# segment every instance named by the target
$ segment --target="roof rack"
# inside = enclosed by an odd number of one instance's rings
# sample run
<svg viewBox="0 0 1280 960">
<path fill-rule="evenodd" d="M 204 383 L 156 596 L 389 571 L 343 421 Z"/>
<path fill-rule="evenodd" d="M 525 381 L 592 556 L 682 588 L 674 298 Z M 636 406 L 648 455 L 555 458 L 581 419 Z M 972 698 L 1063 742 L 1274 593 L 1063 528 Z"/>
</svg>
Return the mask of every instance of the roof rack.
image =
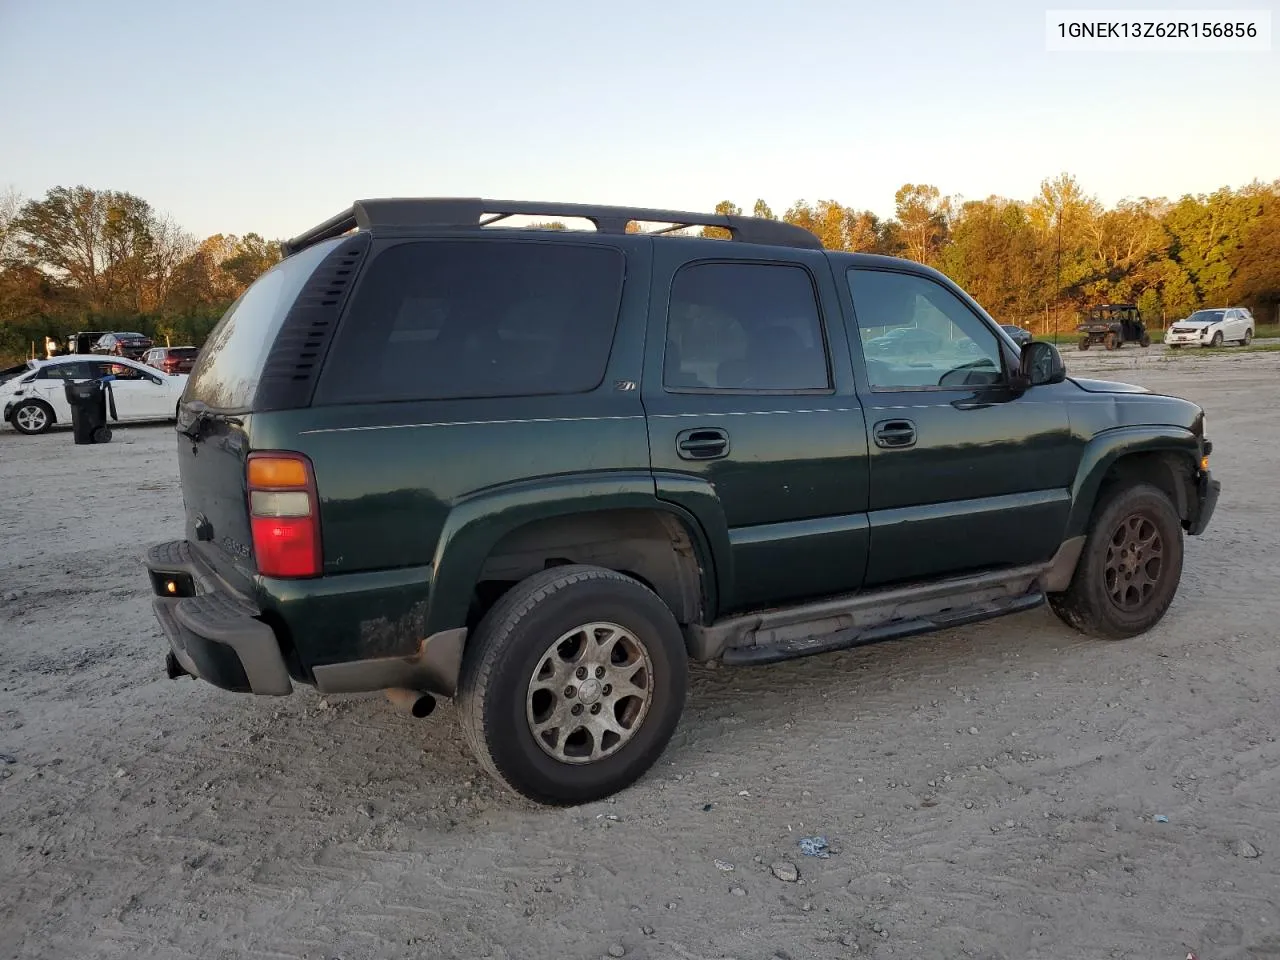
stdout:
<svg viewBox="0 0 1280 960">
<path fill-rule="evenodd" d="M 283 255 L 289 256 L 322 241 L 343 235 L 351 230 L 385 228 L 478 229 L 515 216 L 580 218 L 590 221 L 601 234 L 624 234 L 632 221 L 673 224 L 654 234 L 667 233 L 692 226 L 719 227 L 729 231 L 733 240 L 739 242 L 822 250 L 821 241 L 807 229 L 785 222 L 745 216 L 700 213 L 644 208 L 530 201 L 503 201 L 474 198 L 396 198 L 355 201 L 350 208 L 282 244 Z"/>
</svg>

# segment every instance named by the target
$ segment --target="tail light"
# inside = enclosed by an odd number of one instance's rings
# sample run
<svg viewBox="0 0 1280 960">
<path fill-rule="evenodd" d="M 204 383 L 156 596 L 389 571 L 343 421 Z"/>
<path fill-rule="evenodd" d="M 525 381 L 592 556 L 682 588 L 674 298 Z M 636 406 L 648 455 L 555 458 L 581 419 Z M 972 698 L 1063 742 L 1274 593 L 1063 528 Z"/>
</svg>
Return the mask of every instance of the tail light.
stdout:
<svg viewBox="0 0 1280 960">
<path fill-rule="evenodd" d="M 246 467 L 250 520 L 256 565 L 261 575 L 284 578 L 303 578 L 319 576 L 322 570 L 322 561 L 317 492 L 310 461 L 300 454 L 285 452 L 257 452 L 249 455 Z"/>
</svg>

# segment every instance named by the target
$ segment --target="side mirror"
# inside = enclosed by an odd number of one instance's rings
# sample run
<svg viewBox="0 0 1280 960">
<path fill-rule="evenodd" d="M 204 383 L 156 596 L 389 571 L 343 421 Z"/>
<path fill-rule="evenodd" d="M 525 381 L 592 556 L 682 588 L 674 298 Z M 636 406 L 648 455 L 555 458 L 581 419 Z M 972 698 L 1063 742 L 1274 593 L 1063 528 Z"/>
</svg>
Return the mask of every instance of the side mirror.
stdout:
<svg viewBox="0 0 1280 960">
<path fill-rule="evenodd" d="M 1061 356 L 1054 345 L 1044 341 L 1032 341 L 1025 344 L 1022 348 L 1020 359 L 1020 375 L 1029 386 L 1049 385 L 1063 382 L 1066 378 L 1066 368 Z"/>
</svg>

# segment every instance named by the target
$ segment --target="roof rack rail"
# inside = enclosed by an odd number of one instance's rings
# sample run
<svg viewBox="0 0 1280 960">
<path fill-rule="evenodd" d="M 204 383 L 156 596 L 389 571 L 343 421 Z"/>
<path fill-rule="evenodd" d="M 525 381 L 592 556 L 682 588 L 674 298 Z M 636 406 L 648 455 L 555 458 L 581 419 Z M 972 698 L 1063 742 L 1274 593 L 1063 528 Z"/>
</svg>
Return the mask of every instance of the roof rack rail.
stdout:
<svg viewBox="0 0 1280 960">
<path fill-rule="evenodd" d="M 475 198 L 393 198 L 355 201 L 350 208 L 282 244 L 283 255 L 289 256 L 317 243 L 342 235 L 354 229 L 397 228 L 478 229 L 514 216 L 560 217 L 589 220 L 601 234 L 623 234 L 632 221 L 671 224 L 675 225 L 654 233 L 663 233 L 694 226 L 717 227 L 728 230 L 733 240 L 739 242 L 822 250 L 822 242 L 810 231 L 786 222 L 736 215 L 712 214 L 645 208 L 531 201 L 504 201 Z"/>
</svg>

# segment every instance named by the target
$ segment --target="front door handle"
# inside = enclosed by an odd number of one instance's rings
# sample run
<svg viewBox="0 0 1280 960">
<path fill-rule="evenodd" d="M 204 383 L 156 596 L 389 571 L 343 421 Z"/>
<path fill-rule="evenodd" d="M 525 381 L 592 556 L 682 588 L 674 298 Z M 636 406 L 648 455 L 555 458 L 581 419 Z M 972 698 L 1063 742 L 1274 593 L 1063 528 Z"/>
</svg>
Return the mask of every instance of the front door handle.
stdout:
<svg viewBox="0 0 1280 960">
<path fill-rule="evenodd" d="M 677 436 L 676 443 L 678 454 L 683 460 L 705 460 L 723 458 L 729 454 L 729 438 L 726 431 L 716 428 L 695 428 L 680 432 Z"/>
<path fill-rule="evenodd" d="M 884 420 L 876 423 L 873 429 L 873 436 L 877 446 L 888 449 L 907 448 L 914 446 L 917 438 L 915 425 L 911 420 Z"/>
</svg>

